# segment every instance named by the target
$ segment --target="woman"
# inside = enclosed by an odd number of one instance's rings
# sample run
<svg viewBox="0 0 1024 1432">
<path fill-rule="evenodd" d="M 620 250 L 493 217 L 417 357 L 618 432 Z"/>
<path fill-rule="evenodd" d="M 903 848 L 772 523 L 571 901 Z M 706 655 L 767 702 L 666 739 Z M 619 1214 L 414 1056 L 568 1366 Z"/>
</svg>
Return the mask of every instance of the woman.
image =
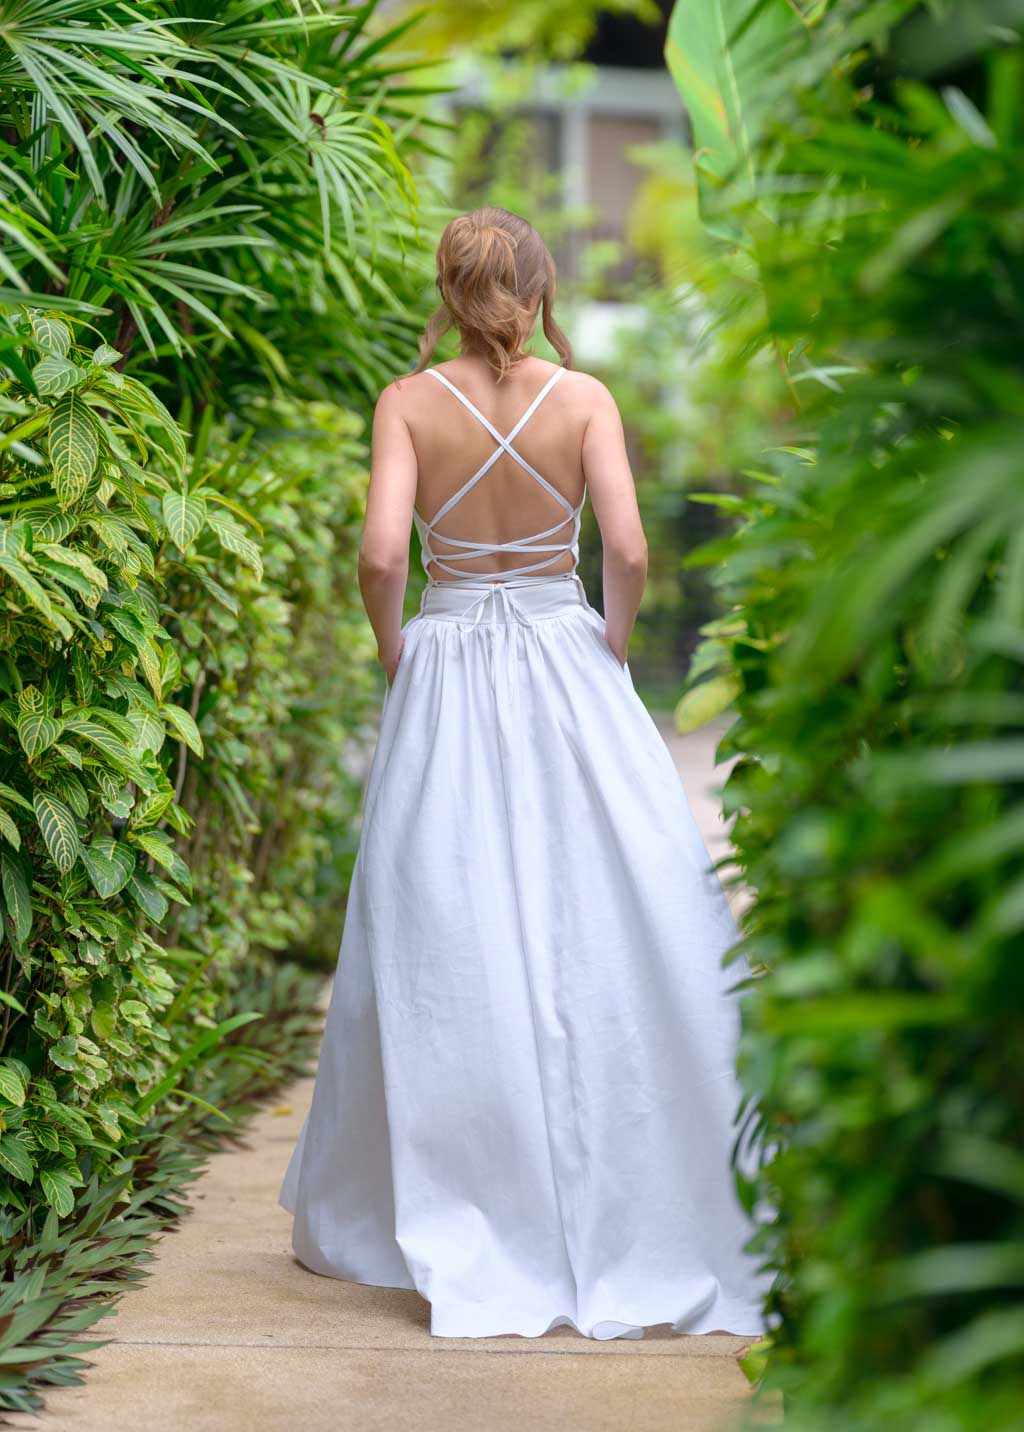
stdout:
<svg viewBox="0 0 1024 1432">
<path fill-rule="evenodd" d="M 420 367 L 382 392 L 375 411 L 371 480 L 360 554 L 360 585 L 388 683 L 312 1106 L 283 1183 L 280 1202 L 295 1215 L 292 1246 L 303 1265 L 326 1276 L 416 1290 L 431 1303 L 431 1333 L 442 1336 L 538 1335 L 565 1323 L 589 1337 L 641 1336 L 649 1325 L 669 1322 L 677 1332 L 760 1333 L 764 1281 L 743 1245 L 752 1233 L 737 1202 L 729 1160 L 738 1095 L 733 1068 L 739 1013 L 727 991 L 747 967 L 720 968 L 737 933 L 663 741 L 631 684 L 626 651 L 645 581 L 647 552 L 616 403 L 598 380 L 570 369 L 571 349 L 552 317 L 555 269 L 541 238 L 523 218 L 488 207 L 449 223 L 436 255 L 442 304 L 422 337 Z M 602 534 L 605 618 L 590 606 L 576 570 L 580 513 L 588 493 Z M 417 615 L 401 626 L 411 522 L 417 524 L 428 581 Z M 454 323 L 462 336 L 460 357 L 428 369 L 437 338 Z M 538 314 L 561 366 L 523 351 Z"/>
</svg>

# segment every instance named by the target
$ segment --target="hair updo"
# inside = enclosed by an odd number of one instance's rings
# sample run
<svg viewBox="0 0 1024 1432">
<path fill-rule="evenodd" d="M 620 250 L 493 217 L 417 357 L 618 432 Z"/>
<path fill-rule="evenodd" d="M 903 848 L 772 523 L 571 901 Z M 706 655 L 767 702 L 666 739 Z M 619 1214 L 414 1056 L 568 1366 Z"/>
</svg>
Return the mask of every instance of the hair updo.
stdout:
<svg viewBox="0 0 1024 1432">
<path fill-rule="evenodd" d="M 572 367 L 572 348 L 551 314 L 555 293 L 555 264 L 539 233 L 524 219 L 501 207 L 485 206 L 453 220 L 445 227 L 437 251 L 437 286 L 443 298 L 419 341 L 421 360 L 416 373 L 427 367 L 439 338 L 454 325 L 460 331 L 463 351 L 482 354 L 501 381 L 525 354 L 522 347 L 535 301 L 540 298 L 543 331 L 565 367 Z"/>
</svg>

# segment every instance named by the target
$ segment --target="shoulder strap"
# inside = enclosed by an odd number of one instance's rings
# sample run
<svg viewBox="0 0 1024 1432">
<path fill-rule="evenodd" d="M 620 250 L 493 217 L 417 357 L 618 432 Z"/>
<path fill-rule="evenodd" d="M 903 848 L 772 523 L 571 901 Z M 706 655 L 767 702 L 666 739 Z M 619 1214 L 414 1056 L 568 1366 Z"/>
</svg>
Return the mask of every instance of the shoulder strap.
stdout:
<svg viewBox="0 0 1024 1432">
<path fill-rule="evenodd" d="M 425 370 L 448 388 L 485 428 L 495 440 L 504 447 L 518 435 L 565 370 L 558 366 L 533 400 L 525 412 L 508 435 L 503 437 L 464 393 L 443 374 L 435 368 Z"/>
</svg>

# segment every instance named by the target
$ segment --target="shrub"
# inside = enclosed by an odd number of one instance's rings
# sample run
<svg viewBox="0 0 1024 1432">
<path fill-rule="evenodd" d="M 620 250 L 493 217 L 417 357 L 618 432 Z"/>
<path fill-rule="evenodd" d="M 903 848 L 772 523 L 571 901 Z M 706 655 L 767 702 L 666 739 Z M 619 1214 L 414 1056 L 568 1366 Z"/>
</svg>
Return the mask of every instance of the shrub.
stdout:
<svg viewBox="0 0 1024 1432">
<path fill-rule="evenodd" d="M 1024 495 L 1016 460 L 1024 378 L 1016 337 L 1024 312 L 1019 214 L 1022 51 L 1012 32 L 934 7 L 851 3 L 817 7 L 818 24 L 784 23 L 782 51 L 732 13 L 730 73 L 743 79 L 728 101 L 743 106 L 760 57 L 789 101 L 750 105 L 750 149 L 713 155 L 705 209 L 719 233 L 739 235 L 760 276 L 766 332 L 803 400 L 792 450 L 758 462 L 737 534 L 703 554 L 715 562 L 728 612 L 710 634 L 700 667 L 720 674 L 722 697 L 740 690 L 725 750 L 740 757 L 726 788 L 743 875 L 758 897 L 745 923 L 745 948 L 759 972 L 746 1002 L 741 1068 L 751 1107 L 744 1135 L 762 1148 L 763 1166 L 752 1190 L 776 1215 L 757 1240 L 778 1277 L 769 1305 L 779 1319 L 764 1386 L 786 1393 L 788 1427 L 944 1432 L 1017 1426 L 1024 1355 L 1021 1247 L 1024 1219 L 1021 936 L 1021 721 L 1024 714 Z M 775 27 L 781 5 L 756 8 Z M 722 143 L 698 122 L 697 142 Z"/>
</svg>

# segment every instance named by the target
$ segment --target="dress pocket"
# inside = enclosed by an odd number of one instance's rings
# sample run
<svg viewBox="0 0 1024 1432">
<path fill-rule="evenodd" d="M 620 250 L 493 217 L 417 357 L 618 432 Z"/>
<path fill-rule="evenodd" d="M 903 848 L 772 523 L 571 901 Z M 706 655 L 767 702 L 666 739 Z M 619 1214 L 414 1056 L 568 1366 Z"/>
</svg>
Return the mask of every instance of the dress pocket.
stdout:
<svg viewBox="0 0 1024 1432">
<path fill-rule="evenodd" d="M 619 673 L 625 673 L 627 668 L 622 664 L 606 639 L 604 628 L 605 624 L 603 616 L 594 608 L 588 608 L 588 616 L 602 651 L 611 659 Z"/>
</svg>

